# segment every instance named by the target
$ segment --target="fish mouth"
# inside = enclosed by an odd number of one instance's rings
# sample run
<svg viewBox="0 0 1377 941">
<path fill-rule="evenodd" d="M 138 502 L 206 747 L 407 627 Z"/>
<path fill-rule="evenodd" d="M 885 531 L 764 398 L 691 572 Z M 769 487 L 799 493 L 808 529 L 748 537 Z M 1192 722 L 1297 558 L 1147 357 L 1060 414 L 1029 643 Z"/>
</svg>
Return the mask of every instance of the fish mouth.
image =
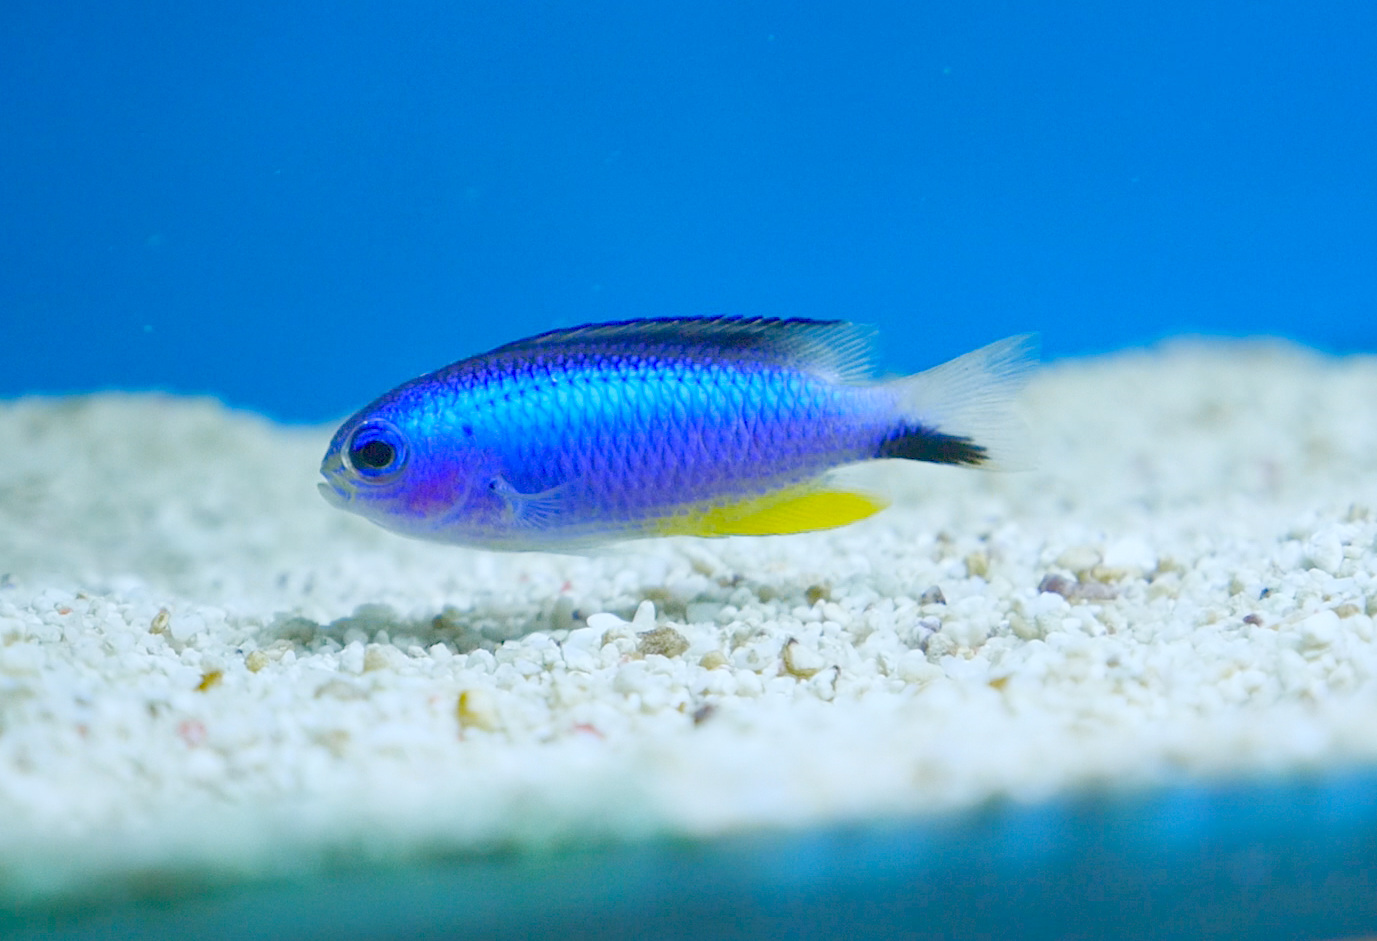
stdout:
<svg viewBox="0 0 1377 941">
<path fill-rule="evenodd" d="M 353 496 L 352 491 L 331 482 L 319 482 L 316 487 L 327 503 L 337 508 L 347 508 Z"/>
<path fill-rule="evenodd" d="M 323 460 L 320 469 L 320 473 L 324 480 L 317 483 L 317 488 L 323 498 L 333 507 L 347 509 L 355 494 L 353 485 L 345 476 L 344 462 L 339 453 L 332 450 Z"/>
</svg>

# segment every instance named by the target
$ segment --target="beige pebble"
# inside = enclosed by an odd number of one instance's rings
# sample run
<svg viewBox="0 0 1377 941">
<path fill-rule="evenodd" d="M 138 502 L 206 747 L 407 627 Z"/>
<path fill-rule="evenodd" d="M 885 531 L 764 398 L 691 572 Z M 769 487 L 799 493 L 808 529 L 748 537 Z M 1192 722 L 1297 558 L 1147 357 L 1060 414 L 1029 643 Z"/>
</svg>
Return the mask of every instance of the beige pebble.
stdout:
<svg viewBox="0 0 1377 941">
<path fill-rule="evenodd" d="M 964 560 L 968 575 L 972 577 L 987 578 L 989 574 L 990 562 L 988 555 L 981 550 L 967 555 Z"/>
<path fill-rule="evenodd" d="M 699 663 L 701 667 L 707 670 L 714 670 L 726 666 L 729 662 L 727 658 L 721 651 L 713 650 L 703 655 Z"/>
<path fill-rule="evenodd" d="M 638 652 L 643 656 L 656 654 L 670 658 L 681 656 L 689 647 L 689 641 L 679 632 L 672 627 L 664 626 L 638 634 Z"/>
<path fill-rule="evenodd" d="M 1101 562 L 1101 555 L 1098 549 L 1092 546 L 1083 545 L 1070 547 L 1059 554 L 1055 561 L 1057 567 L 1066 569 L 1078 575 L 1083 572 L 1088 572 Z"/>
<path fill-rule="evenodd" d="M 389 645 L 382 645 L 374 644 L 367 647 L 364 654 L 362 665 L 363 672 L 387 669 L 393 667 L 393 659 L 396 652 L 394 648 Z"/>
<path fill-rule="evenodd" d="M 816 651 L 803 646 L 796 640 L 790 639 L 783 649 L 782 654 L 782 661 L 786 672 L 796 677 L 806 679 L 812 677 L 827 666 L 826 660 Z"/>
<path fill-rule="evenodd" d="M 495 731 L 501 728 L 501 720 L 495 697 L 489 691 L 482 689 L 469 689 L 460 693 L 457 701 L 456 714 L 461 728 L 471 728 L 487 731 Z"/>
</svg>

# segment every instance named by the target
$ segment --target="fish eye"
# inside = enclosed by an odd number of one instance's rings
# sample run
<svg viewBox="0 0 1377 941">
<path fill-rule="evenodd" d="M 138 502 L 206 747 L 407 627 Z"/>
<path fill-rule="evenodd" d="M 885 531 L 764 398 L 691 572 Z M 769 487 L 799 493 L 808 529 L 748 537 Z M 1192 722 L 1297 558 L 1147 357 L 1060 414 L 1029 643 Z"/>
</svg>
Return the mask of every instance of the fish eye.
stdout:
<svg viewBox="0 0 1377 941">
<path fill-rule="evenodd" d="M 360 425 L 350 436 L 344 451 L 346 462 L 357 475 L 370 482 L 384 482 L 397 474 L 407 462 L 407 451 L 403 435 L 395 426 L 380 420 L 371 420 Z"/>
</svg>

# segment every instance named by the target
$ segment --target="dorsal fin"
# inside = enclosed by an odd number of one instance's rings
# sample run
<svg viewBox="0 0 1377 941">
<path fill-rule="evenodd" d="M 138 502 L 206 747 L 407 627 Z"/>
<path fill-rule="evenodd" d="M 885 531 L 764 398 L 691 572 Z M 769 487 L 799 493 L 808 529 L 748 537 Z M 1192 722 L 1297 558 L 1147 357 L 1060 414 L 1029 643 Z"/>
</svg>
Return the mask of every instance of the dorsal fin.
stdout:
<svg viewBox="0 0 1377 941">
<path fill-rule="evenodd" d="M 547 356 L 555 353 L 617 355 L 638 354 L 693 361 L 718 360 L 736 361 L 747 360 L 768 365 L 790 366 L 847 381 L 860 381 L 870 377 L 870 330 L 845 321 L 724 316 L 720 317 L 641 319 L 588 325 L 555 330 L 498 347 L 481 359 Z"/>
</svg>

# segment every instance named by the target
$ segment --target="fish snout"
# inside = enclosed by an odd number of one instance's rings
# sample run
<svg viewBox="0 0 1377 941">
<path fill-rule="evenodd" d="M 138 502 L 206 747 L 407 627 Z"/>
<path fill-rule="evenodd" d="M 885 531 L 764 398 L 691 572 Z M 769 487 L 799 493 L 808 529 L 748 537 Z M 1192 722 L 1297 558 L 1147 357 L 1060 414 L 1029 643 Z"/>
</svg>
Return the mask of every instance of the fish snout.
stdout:
<svg viewBox="0 0 1377 941">
<path fill-rule="evenodd" d="M 327 482 L 319 482 L 316 487 L 326 502 L 337 508 L 346 508 L 353 497 L 352 492 L 336 484 Z"/>
</svg>

